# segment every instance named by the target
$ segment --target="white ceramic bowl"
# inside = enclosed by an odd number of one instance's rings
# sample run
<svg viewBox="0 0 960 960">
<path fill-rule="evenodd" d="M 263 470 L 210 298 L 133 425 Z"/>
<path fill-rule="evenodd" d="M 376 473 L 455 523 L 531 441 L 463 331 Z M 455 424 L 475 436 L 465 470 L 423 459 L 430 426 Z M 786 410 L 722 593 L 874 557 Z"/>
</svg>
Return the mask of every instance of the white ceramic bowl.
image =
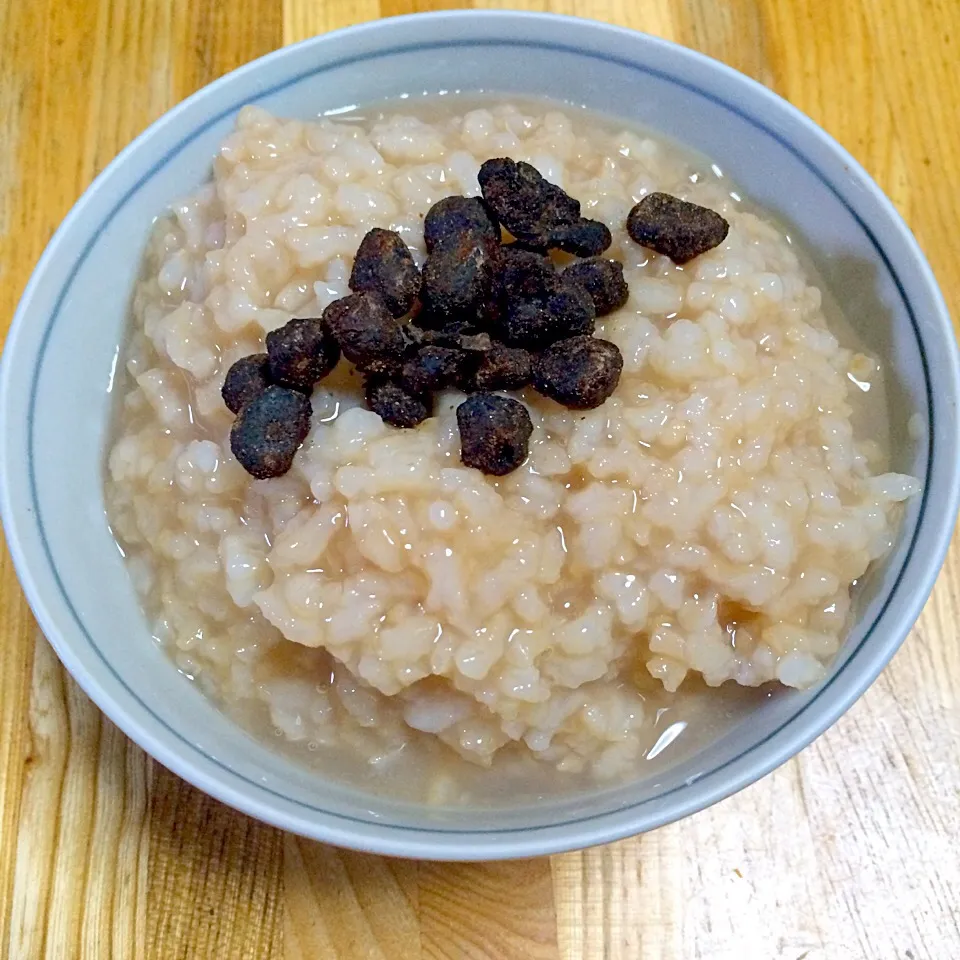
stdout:
<svg viewBox="0 0 960 960">
<path fill-rule="evenodd" d="M 278 51 L 215 82 L 168 113 L 121 154 L 82 197 L 49 245 L 26 289 L 5 347 L 0 388 L 0 467 L 3 523 L 24 589 L 42 628 L 70 672 L 113 721 L 159 761 L 200 788 L 255 817 L 310 837 L 381 853 L 430 858 L 477 859 L 537 855 L 614 840 L 683 817 L 744 787 L 794 754 L 836 720 L 875 678 L 904 638 L 930 591 L 950 538 L 958 500 L 958 363 L 951 325 L 937 285 L 911 234 L 876 185 L 851 157 L 811 121 L 756 83 L 715 61 L 651 37 L 586 21 L 530 14 L 465 12 L 401 17 L 336 32 Z M 895 469 L 923 478 L 923 494 L 909 506 L 898 545 L 862 587 L 857 620 L 827 679 L 814 690 L 771 698 L 704 752 L 657 775 L 616 789 L 503 810 L 438 810 L 367 796 L 297 766 L 249 738 L 182 678 L 152 640 L 105 518 L 100 478 L 112 379 L 132 286 L 150 223 L 170 200 L 205 180 L 215 151 L 242 105 L 253 101 L 279 114 L 307 117 L 335 107 L 439 90 L 508 92 L 551 96 L 649 125 L 713 157 L 757 201 L 786 220 L 816 253 L 819 268 L 865 339 L 894 372 Z"/>
</svg>

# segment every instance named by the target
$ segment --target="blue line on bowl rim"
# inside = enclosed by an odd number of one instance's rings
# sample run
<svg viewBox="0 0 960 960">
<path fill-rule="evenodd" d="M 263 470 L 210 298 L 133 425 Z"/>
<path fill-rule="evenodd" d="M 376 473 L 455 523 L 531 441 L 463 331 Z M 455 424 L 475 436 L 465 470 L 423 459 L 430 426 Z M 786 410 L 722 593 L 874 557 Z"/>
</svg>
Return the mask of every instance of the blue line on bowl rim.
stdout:
<svg viewBox="0 0 960 960">
<path fill-rule="evenodd" d="M 78 613 L 65 588 L 48 543 L 37 491 L 34 467 L 34 420 L 39 374 L 53 329 L 71 286 L 85 260 L 113 218 L 135 193 L 188 144 L 247 103 L 256 103 L 313 76 L 357 63 L 396 55 L 434 50 L 492 46 L 508 46 L 568 53 L 613 64 L 668 82 L 706 99 L 737 116 L 777 141 L 833 193 L 869 238 L 901 296 L 919 345 L 927 398 L 929 446 L 923 490 L 912 537 L 898 575 L 874 621 L 848 657 L 848 662 L 862 649 L 893 600 L 915 548 L 927 506 L 927 497 L 934 456 L 935 437 L 932 387 L 920 329 L 900 278 L 873 232 L 824 173 L 784 137 L 741 108 L 696 85 L 658 69 L 626 59 L 567 44 L 525 40 L 465 39 L 407 44 L 332 61 L 300 73 L 235 104 L 202 123 L 164 154 L 118 201 L 94 231 L 63 284 L 42 337 L 31 387 L 27 419 L 28 439 L 28 465 L 30 492 L 43 549 L 59 591 L 77 626 L 108 672 L 151 718 L 194 753 L 255 789 L 311 812 L 339 820 L 396 831 L 466 837 L 497 834 L 532 833 L 591 822 L 656 803 L 689 786 L 683 783 L 655 796 L 585 816 L 539 826 L 505 827 L 486 829 L 451 829 L 390 823 L 327 810 L 290 797 L 248 777 L 204 751 L 161 718 L 123 680 L 97 646 Z M 761 740 L 707 774 L 710 778 L 762 747 L 813 706 L 839 676 L 838 672 L 792 715 Z"/>
</svg>

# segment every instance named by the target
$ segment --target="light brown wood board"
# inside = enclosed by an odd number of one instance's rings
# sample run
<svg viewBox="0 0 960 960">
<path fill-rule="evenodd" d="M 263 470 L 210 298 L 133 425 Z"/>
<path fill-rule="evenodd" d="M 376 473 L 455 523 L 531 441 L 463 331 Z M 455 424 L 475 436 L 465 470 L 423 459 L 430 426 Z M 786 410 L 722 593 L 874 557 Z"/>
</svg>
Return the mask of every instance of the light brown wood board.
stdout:
<svg viewBox="0 0 960 960">
<path fill-rule="evenodd" d="M 529 862 L 464 866 L 419 864 L 351 854 L 283 835 L 211 801 L 152 762 L 101 716 L 64 672 L 37 631 L 0 542 L 0 955 L 15 960 L 89 958 L 313 960 L 317 958 L 509 958 L 644 960 L 950 960 L 960 955 L 960 643 L 958 637 L 960 554 L 954 549 L 914 633 L 882 677 L 848 715 L 800 756 L 748 790 L 684 822 L 605 848 Z M 0 0 L 0 333 L 5 331 L 28 275 L 60 219 L 98 171 L 145 126 L 186 95 L 228 70 L 285 43 L 366 19 L 464 4 L 411 0 Z M 960 2 L 949 0 L 517 0 L 474 3 L 584 15 L 661 35 L 708 53 L 768 84 L 822 124 L 868 168 L 905 216 L 928 254 L 955 317 L 960 309 L 960 56 Z"/>
</svg>

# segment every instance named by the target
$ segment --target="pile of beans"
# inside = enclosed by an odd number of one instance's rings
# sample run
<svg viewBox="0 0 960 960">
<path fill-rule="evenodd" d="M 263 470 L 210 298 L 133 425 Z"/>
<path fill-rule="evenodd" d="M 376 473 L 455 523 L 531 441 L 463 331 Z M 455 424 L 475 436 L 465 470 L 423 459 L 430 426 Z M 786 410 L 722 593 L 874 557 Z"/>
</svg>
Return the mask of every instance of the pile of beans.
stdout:
<svg viewBox="0 0 960 960">
<path fill-rule="evenodd" d="M 367 407 L 393 426 L 410 429 L 431 416 L 435 393 L 453 387 L 470 395 L 457 409 L 462 463 L 499 477 L 524 463 L 533 425 L 521 401 L 495 393 L 529 386 L 571 409 L 590 409 L 603 403 L 615 391 L 624 363 L 615 344 L 593 336 L 595 319 L 623 306 L 629 297 L 621 263 L 601 257 L 612 241 L 606 225 L 580 216 L 580 204 L 526 163 L 503 158 L 485 161 L 478 174 L 483 198 L 450 196 L 433 205 L 423 221 L 427 259 L 419 271 L 403 239 L 392 230 L 370 229 L 358 248 L 349 282 L 352 293 L 331 303 L 320 318 L 295 319 L 266 336 L 266 352 L 239 359 L 229 370 L 223 388 L 223 401 L 236 416 L 230 446 L 241 465 L 255 478 L 285 474 L 309 430 L 312 388 L 344 358 L 363 373 Z M 725 220 L 713 211 L 664 194 L 649 194 L 631 210 L 626 226 L 632 238 L 681 264 L 723 242 L 728 228 Z M 559 271 L 548 253 L 557 249 L 581 258 Z"/>
</svg>

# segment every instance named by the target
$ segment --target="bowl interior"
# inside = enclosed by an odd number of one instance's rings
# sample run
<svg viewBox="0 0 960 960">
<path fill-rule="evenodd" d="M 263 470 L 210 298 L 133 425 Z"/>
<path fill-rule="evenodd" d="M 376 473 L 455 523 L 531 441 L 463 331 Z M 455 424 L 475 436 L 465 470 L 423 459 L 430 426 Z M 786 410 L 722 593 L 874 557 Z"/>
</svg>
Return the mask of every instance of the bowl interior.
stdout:
<svg viewBox="0 0 960 960">
<path fill-rule="evenodd" d="M 930 472 L 938 411 L 927 356 L 941 347 L 935 302 L 925 321 L 918 309 L 932 297 L 925 275 L 911 269 L 915 250 L 862 176 L 813 126 L 737 75 L 703 58 L 639 35 L 579 22 L 515 15 L 493 18 L 460 16 L 383 23 L 291 47 L 214 85 L 163 119 L 103 177 L 59 233 L 25 298 L 6 373 L 3 464 L 9 481 L 7 526 L 34 607 L 64 661 L 105 709 L 161 761 L 225 800 L 287 827 L 337 842 L 389 852 L 474 856 L 544 852 L 642 829 L 690 811 L 765 772 L 834 719 L 887 659 L 906 630 L 918 591 L 929 590 L 930 571 L 903 567 L 920 531 L 924 501 L 910 504 L 897 547 L 862 585 L 858 620 L 828 679 L 816 690 L 767 698 L 705 749 L 636 783 L 605 791 L 498 810 L 426 809 L 360 793 L 294 764 L 244 734 L 178 674 L 152 640 L 104 515 L 101 481 L 114 378 L 130 295 L 151 221 L 170 201 L 198 186 L 209 174 L 211 159 L 241 105 L 253 101 L 276 113 L 305 118 L 354 104 L 422 94 L 496 92 L 550 97 L 650 126 L 712 157 L 752 199 L 786 222 L 807 247 L 843 310 L 890 372 L 894 468 L 925 479 L 925 501 L 937 476 Z"/>
</svg>

